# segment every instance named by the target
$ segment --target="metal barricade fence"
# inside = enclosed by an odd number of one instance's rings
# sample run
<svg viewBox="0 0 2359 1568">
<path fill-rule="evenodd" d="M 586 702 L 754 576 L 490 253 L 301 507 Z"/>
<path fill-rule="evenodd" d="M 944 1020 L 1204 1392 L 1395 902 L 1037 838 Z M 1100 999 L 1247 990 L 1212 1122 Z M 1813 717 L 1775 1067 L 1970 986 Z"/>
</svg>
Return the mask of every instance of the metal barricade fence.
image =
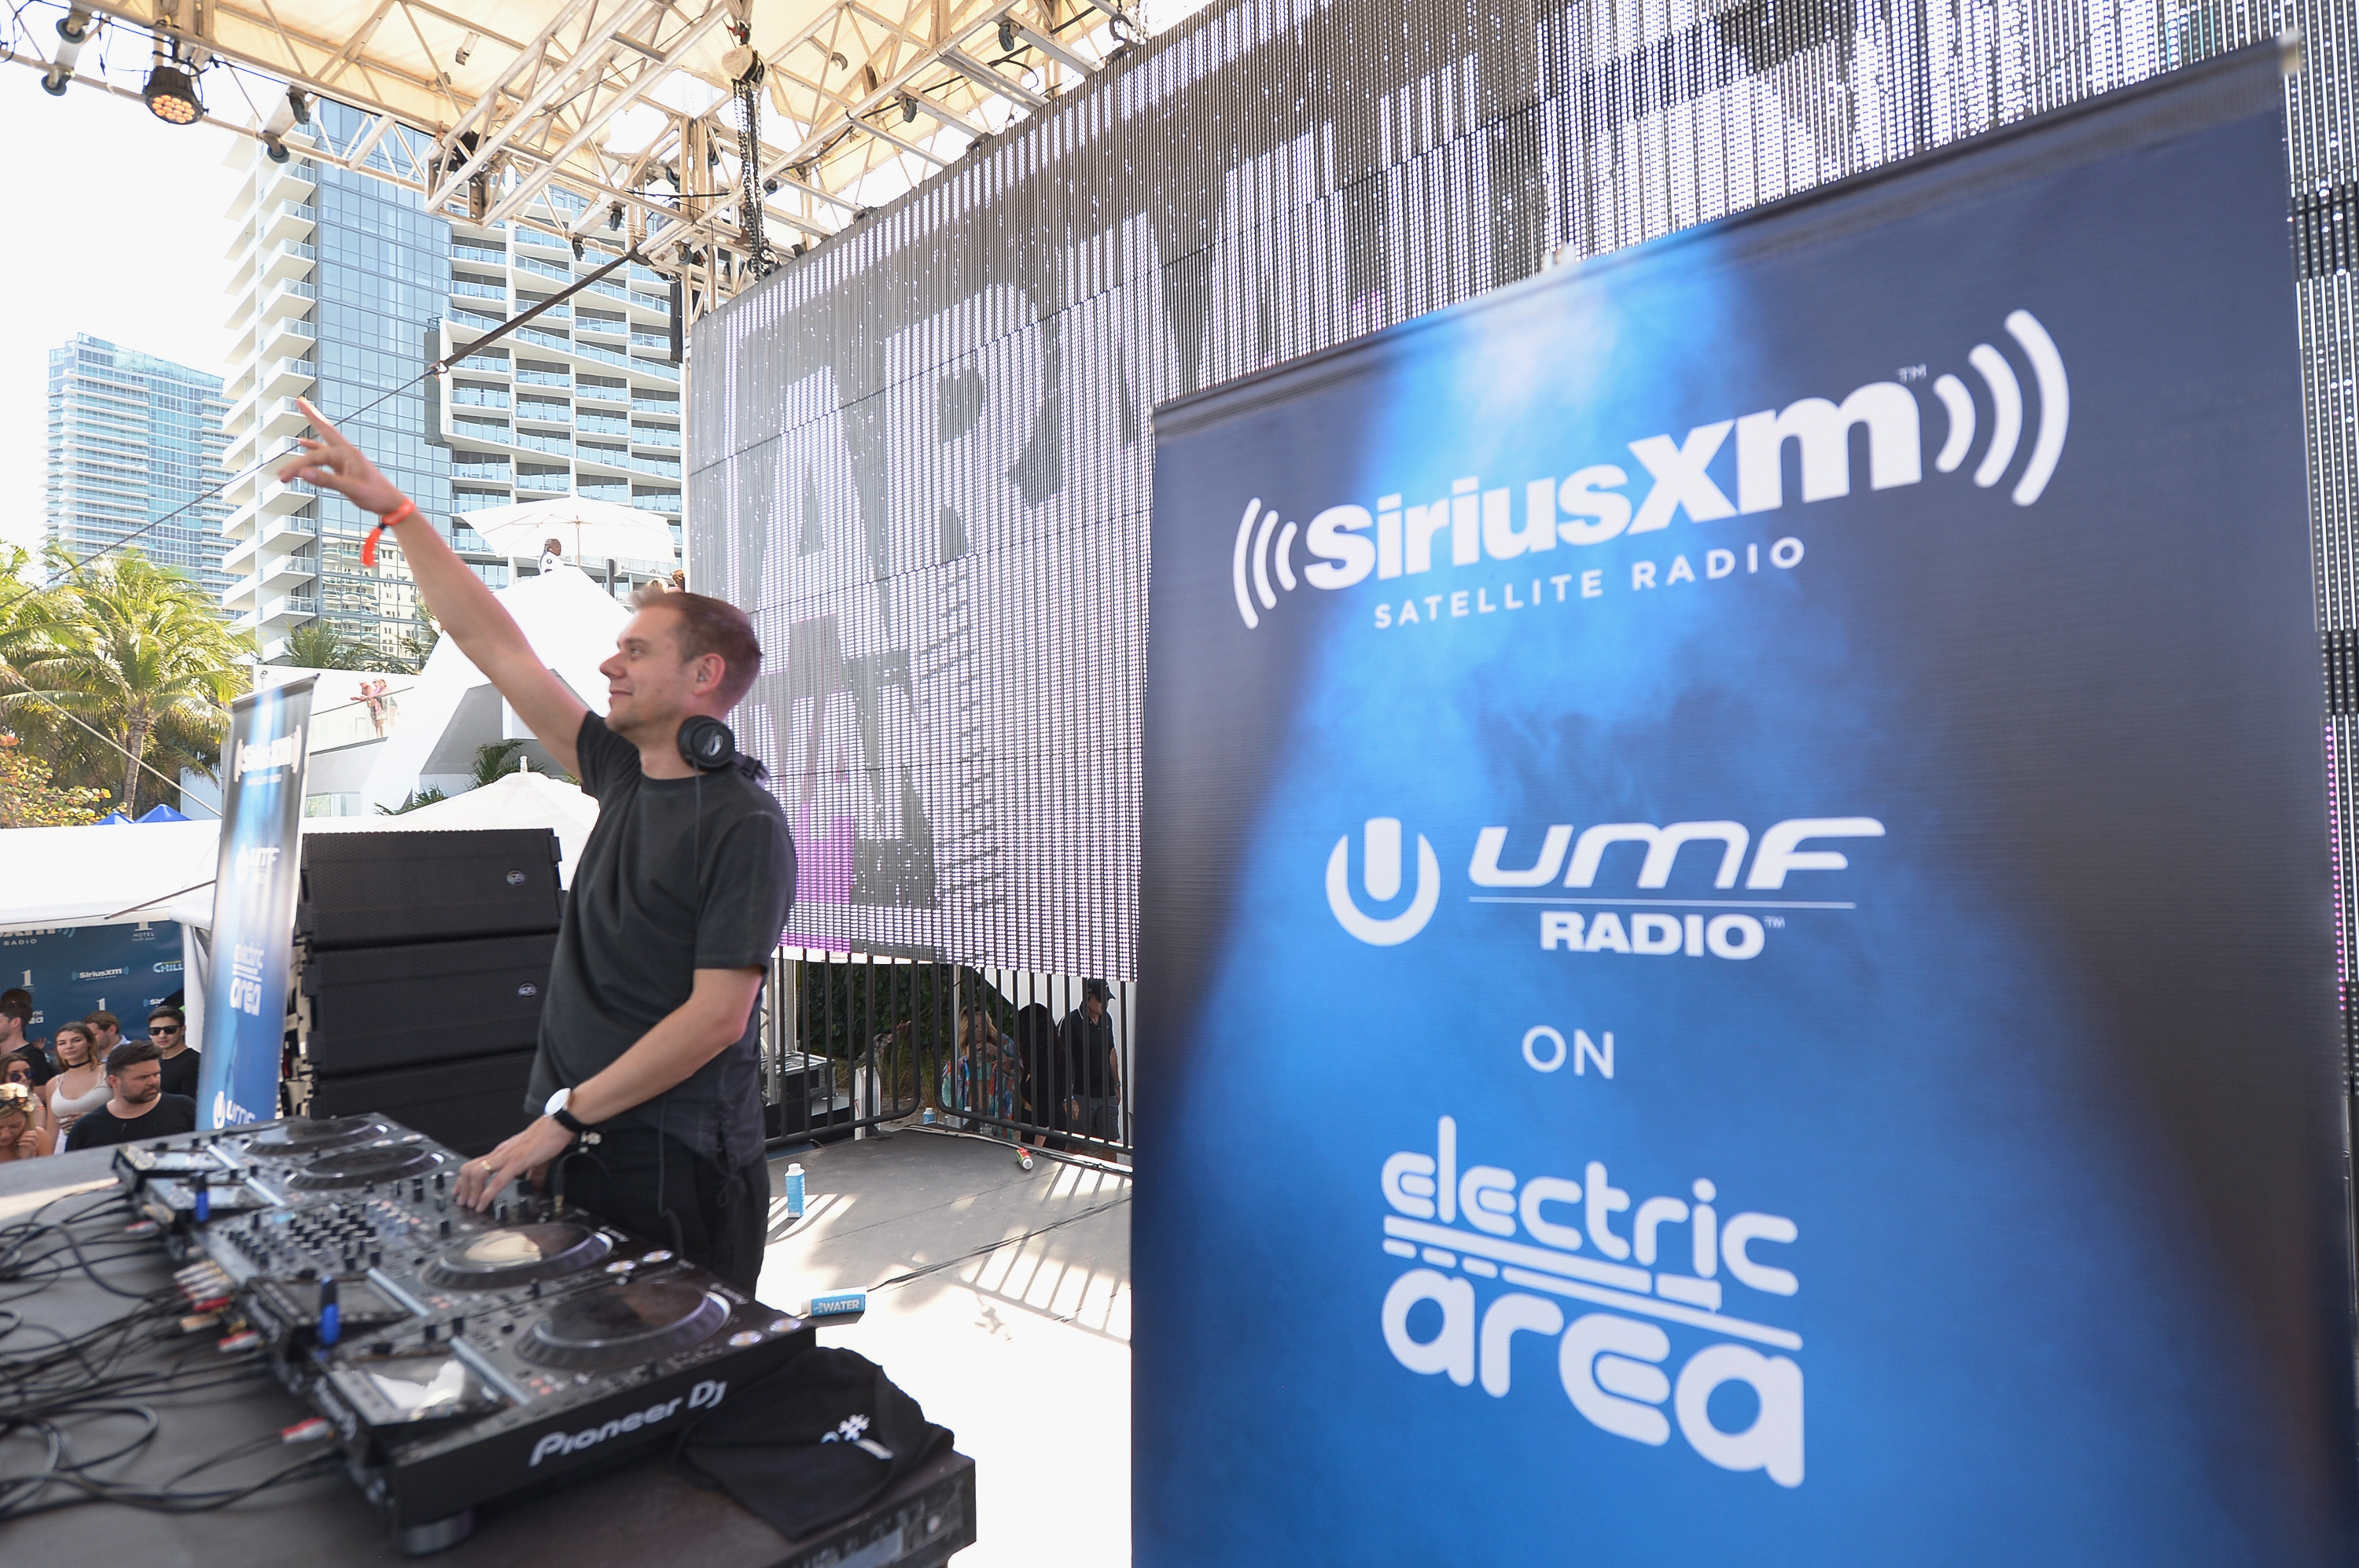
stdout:
<svg viewBox="0 0 2359 1568">
<path fill-rule="evenodd" d="M 847 1135 L 932 1114 L 935 1125 L 1025 1145 L 1126 1161 L 1133 1147 L 1135 994 L 1128 983 L 1109 983 L 1104 1015 L 1112 1034 L 1108 1060 L 1098 1062 L 1065 1027 L 1068 1018 L 1086 1014 L 1086 978 L 887 955 L 784 949 L 775 958 L 762 1003 L 763 1080 L 766 1133 L 773 1145 Z"/>
</svg>

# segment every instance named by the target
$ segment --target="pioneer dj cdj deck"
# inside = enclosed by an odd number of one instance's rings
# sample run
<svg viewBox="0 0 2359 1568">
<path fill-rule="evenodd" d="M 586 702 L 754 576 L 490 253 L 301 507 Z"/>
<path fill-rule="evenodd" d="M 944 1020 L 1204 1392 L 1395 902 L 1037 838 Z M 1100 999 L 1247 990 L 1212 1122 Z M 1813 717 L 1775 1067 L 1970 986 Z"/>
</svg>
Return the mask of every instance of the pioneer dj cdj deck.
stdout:
<svg viewBox="0 0 2359 1568">
<path fill-rule="evenodd" d="M 405 1552 L 429 1552 L 464 1538 L 475 1506 L 603 1465 L 673 1437 L 690 1420 L 811 1345 L 808 1323 L 763 1305 L 664 1248 L 516 1188 L 483 1214 L 461 1208 L 451 1194 L 461 1158 L 430 1139 L 381 1117 L 258 1125 L 123 1148 L 116 1169 L 147 1214 L 166 1225 L 184 1258 L 183 1288 L 200 1307 L 234 1312 L 270 1345 L 281 1382 L 337 1427 L 355 1481 L 386 1515 Z"/>
</svg>

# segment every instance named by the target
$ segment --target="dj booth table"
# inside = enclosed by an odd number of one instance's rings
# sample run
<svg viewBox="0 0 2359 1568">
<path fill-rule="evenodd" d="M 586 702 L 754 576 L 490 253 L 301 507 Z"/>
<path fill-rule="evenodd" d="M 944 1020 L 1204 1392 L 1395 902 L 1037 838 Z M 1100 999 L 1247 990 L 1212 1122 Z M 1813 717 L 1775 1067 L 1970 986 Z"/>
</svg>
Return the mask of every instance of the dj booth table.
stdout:
<svg viewBox="0 0 2359 1568">
<path fill-rule="evenodd" d="M 240 1568 L 316 1568 L 320 1564 L 429 1563 L 447 1568 L 521 1568 L 529 1564 L 647 1563 L 691 1554 L 699 1568 L 935 1568 L 974 1540 L 973 1460 L 952 1452 L 915 1472 L 872 1508 L 806 1540 L 790 1542 L 724 1494 L 685 1480 L 660 1454 L 512 1505 L 484 1508 L 471 1537 L 427 1558 L 404 1557 L 393 1548 L 382 1520 L 342 1474 L 284 1486 L 213 1512 L 170 1514 L 100 1502 L 36 1516 L 5 1526 L 5 1557 L 15 1563 L 122 1564 L 234 1563 Z M 147 1399 L 163 1423 L 149 1449 L 109 1476 L 157 1486 L 199 1461 L 268 1436 L 310 1415 L 265 1374 L 206 1392 Z M 92 1203 L 114 1181 L 110 1149 L 0 1164 L 0 1223 L 16 1222 L 50 1197 L 87 1188 L 90 1197 L 65 1197 L 50 1215 Z M 79 1333 L 114 1319 L 132 1304 L 76 1270 L 10 1301 L 27 1324 Z M 168 1286 L 174 1268 L 160 1246 L 96 1267 L 109 1284 L 137 1294 Z M 208 1472 L 203 1484 L 223 1486 L 258 1477 L 300 1453 L 282 1447 Z M 2 1451 L 13 1467 L 27 1446 L 19 1442 Z"/>
</svg>

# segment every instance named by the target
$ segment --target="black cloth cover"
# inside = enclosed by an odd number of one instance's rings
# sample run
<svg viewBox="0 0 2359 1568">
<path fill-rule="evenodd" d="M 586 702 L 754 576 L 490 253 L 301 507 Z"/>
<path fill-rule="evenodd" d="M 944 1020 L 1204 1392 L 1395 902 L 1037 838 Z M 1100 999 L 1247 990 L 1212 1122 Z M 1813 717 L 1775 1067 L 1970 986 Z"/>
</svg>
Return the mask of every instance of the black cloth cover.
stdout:
<svg viewBox="0 0 2359 1568">
<path fill-rule="evenodd" d="M 951 1444 L 952 1432 L 927 1421 L 919 1404 L 890 1381 L 876 1365 L 849 1349 L 815 1347 L 739 1392 L 681 1434 L 679 1463 L 692 1478 L 722 1488 L 790 1540 L 799 1540 L 861 1511 L 902 1476 Z"/>
</svg>

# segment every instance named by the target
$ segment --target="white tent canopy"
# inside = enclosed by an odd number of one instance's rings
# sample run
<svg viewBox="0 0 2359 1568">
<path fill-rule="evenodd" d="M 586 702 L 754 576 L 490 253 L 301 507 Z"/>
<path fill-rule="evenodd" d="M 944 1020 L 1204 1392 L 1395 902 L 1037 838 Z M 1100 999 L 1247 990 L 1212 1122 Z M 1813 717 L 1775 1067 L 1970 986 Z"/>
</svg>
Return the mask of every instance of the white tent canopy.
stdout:
<svg viewBox="0 0 2359 1568">
<path fill-rule="evenodd" d="M 0 892 L 0 933 L 94 925 L 169 921 L 202 930 L 212 926 L 219 824 L 209 822 L 0 830 L 0 857 L 10 868 L 5 890 Z M 484 828 L 548 827 L 558 833 L 562 850 L 560 878 L 566 885 L 597 817 L 597 803 L 574 786 L 538 774 L 520 773 L 438 804 L 398 815 L 307 820 L 303 832 L 464 831 Z"/>
<path fill-rule="evenodd" d="M 661 517 L 627 506 L 571 495 L 551 499 L 458 513 L 494 551 L 512 557 L 538 557 L 547 539 L 555 539 L 572 564 L 605 560 L 668 563 L 676 556 L 669 524 Z"/>
<path fill-rule="evenodd" d="M 218 825 L 210 821 L 0 830 L 0 863 L 8 868 L 0 882 L 0 932 L 66 927 L 163 921 L 210 927 L 218 848 Z"/>
<path fill-rule="evenodd" d="M 615 638 L 633 614 L 577 569 L 567 567 L 519 581 L 496 593 L 545 665 L 593 711 L 603 714 L 606 706 L 606 682 L 598 667 L 614 652 Z M 500 702 L 488 681 L 447 635 L 438 642 L 412 690 L 404 696 L 402 721 L 386 743 L 362 789 L 364 808 L 399 805 L 422 777 L 437 770 L 429 765 L 467 703 Z M 520 736 L 527 733 L 502 704 L 502 735 Z"/>
<path fill-rule="evenodd" d="M 306 833 L 399 831 L 465 831 L 482 829 L 549 827 L 557 833 L 561 846 L 560 884 L 570 886 L 575 865 L 598 816 L 598 803 L 576 786 L 538 773 L 522 771 L 506 775 L 491 784 L 399 815 L 311 819 L 305 823 Z"/>
</svg>

